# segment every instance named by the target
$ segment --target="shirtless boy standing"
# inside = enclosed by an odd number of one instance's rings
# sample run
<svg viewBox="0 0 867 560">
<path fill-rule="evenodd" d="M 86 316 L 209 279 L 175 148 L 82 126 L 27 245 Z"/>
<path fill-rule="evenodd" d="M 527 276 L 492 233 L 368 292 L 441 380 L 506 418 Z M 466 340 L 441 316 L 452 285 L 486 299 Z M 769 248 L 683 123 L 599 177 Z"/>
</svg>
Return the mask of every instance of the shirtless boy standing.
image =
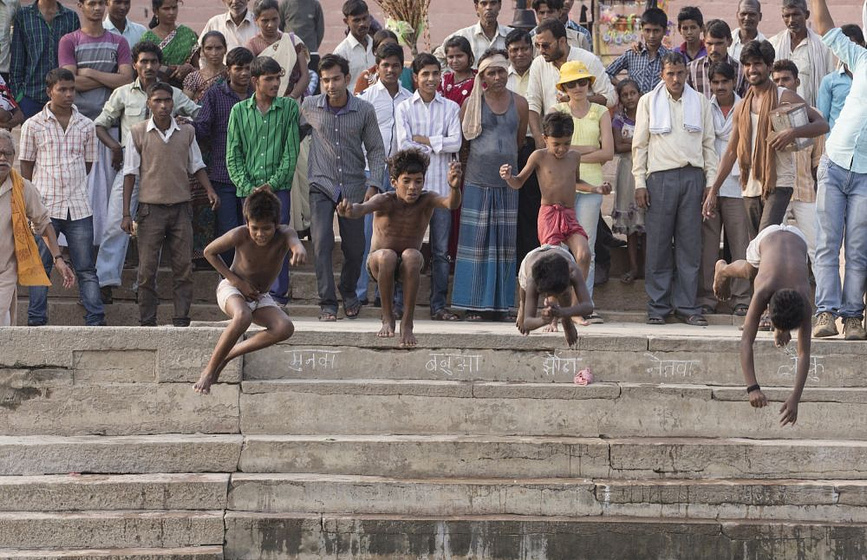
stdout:
<svg viewBox="0 0 867 560">
<path fill-rule="evenodd" d="M 793 391 L 781 408 L 781 425 L 793 424 L 797 421 L 798 406 L 810 366 L 811 324 L 810 286 L 808 280 L 807 247 L 805 235 L 797 227 L 784 225 L 771 225 L 760 232 L 747 248 L 746 259 L 727 264 L 724 260 L 717 261 L 715 268 L 714 291 L 719 300 L 724 301 L 730 297 L 730 280 L 737 277 L 754 281 L 754 293 L 745 320 L 741 344 L 741 362 L 751 406 L 758 408 L 767 406 L 768 402 L 756 380 L 753 347 L 762 314 L 768 307 L 776 345 L 781 348 L 786 346 L 791 338 L 790 331 L 798 328 L 797 371 Z"/>
<path fill-rule="evenodd" d="M 295 231 L 287 225 L 280 225 L 280 200 L 266 185 L 253 191 L 245 200 L 243 210 L 246 225 L 234 228 L 209 244 L 204 250 L 204 256 L 223 278 L 217 289 L 218 306 L 232 319 L 221 336 L 209 362 L 194 387 L 195 392 L 208 394 L 225 366 L 234 358 L 275 344 L 289 338 L 294 332 L 294 325 L 268 292 L 280 272 L 288 253 L 292 251 L 291 266 L 305 263 L 307 254 Z M 266 328 L 243 341 L 236 343 L 253 322 Z M 233 248 L 235 256 L 230 269 L 220 255 Z"/>
<path fill-rule="evenodd" d="M 453 210 L 459 208 L 461 201 L 460 187 L 462 172 L 459 162 L 450 163 L 448 178 L 450 192 L 447 198 L 423 189 L 430 158 L 417 149 L 408 149 L 399 152 L 389 160 L 390 178 L 395 191 L 376 195 L 366 202 L 353 204 L 344 198 L 337 207 L 338 216 L 354 219 L 373 213 L 373 233 L 367 265 L 370 276 L 378 283 L 382 305 L 382 327 L 377 337 L 393 337 L 395 333 L 395 321 L 392 308 L 395 282 L 401 282 L 405 300 L 400 332 L 400 348 L 416 346 L 417 341 L 413 333 L 413 321 L 423 257 L 420 251 L 424 235 L 434 210 L 438 208 Z"/>
</svg>

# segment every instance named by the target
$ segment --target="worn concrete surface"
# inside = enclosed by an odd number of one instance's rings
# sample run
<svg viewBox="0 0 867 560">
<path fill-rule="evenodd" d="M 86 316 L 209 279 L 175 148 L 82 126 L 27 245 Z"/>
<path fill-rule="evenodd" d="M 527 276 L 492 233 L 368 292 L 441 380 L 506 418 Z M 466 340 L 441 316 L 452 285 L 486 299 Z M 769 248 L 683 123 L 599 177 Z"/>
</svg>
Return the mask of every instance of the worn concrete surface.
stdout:
<svg viewBox="0 0 867 560">
<path fill-rule="evenodd" d="M 110 549 L 54 550 L 44 549 L 28 550 L 0 549 L 0 559 L 19 560 L 79 560 L 83 558 L 88 559 L 111 560 L 223 560 L 222 546 L 208 546 L 203 547 L 166 548 L 160 549 L 133 548 L 121 549 Z"/>
</svg>

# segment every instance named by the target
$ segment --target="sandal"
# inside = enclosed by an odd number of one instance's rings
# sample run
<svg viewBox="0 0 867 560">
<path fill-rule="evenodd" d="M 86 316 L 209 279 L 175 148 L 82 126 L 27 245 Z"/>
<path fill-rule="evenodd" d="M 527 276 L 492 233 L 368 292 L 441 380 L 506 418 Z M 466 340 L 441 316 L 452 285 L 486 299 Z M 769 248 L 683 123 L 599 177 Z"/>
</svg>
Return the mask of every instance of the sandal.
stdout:
<svg viewBox="0 0 867 560">
<path fill-rule="evenodd" d="M 716 313 L 715 309 L 711 307 L 708 305 L 704 305 L 700 306 L 701 313 L 705 315 L 711 314 L 715 314 Z"/>
<path fill-rule="evenodd" d="M 736 316 L 742 317 L 747 315 L 748 309 L 748 305 L 744 304 L 739 304 L 734 307 L 732 314 Z"/>
<path fill-rule="evenodd" d="M 360 302 L 356 301 L 355 305 L 347 306 L 344 303 L 344 312 L 347 319 L 356 319 L 358 316 L 362 306 L 361 306 Z"/>
<path fill-rule="evenodd" d="M 586 324 L 603 324 L 604 320 L 598 313 L 594 311 L 588 316 L 584 318 L 586 320 Z"/>
<path fill-rule="evenodd" d="M 477 313 L 468 313 L 464 315 L 464 321 L 473 322 L 481 322 L 485 320 L 483 316 L 481 314 Z"/>
<path fill-rule="evenodd" d="M 663 325 L 665 324 L 665 320 L 663 317 L 655 316 L 647 316 L 646 320 L 646 324 L 651 325 Z"/>
<path fill-rule="evenodd" d="M 693 326 L 697 326 L 702 327 L 708 326 L 708 323 L 705 317 L 701 314 L 696 314 L 685 318 L 684 320 L 686 324 Z"/>
<path fill-rule="evenodd" d="M 758 329 L 759 331 L 763 331 L 767 332 L 772 330 L 773 327 L 768 314 L 763 314 L 759 322 Z"/>
<path fill-rule="evenodd" d="M 326 311 L 321 311 L 318 320 L 321 322 L 336 322 L 337 318 L 336 314 Z"/>
<path fill-rule="evenodd" d="M 628 271 L 621 276 L 620 281 L 625 284 L 632 284 L 637 277 L 637 273 L 633 271 Z"/>
<path fill-rule="evenodd" d="M 431 314 L 431 320 L 438 321 L 456 321 L 460 320 L 460 317 L 444 308 L 443 308 Z"/>
</svg>

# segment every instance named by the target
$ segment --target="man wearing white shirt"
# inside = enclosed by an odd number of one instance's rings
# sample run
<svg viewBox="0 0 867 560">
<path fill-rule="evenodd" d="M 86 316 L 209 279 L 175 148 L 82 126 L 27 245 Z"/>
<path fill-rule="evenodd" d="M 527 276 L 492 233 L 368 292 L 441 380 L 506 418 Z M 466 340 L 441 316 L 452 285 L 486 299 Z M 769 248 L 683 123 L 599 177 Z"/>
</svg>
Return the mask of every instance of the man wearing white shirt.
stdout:
<svg viewBox="0 0 867 560">
<path fill-rule="evenodd" d="M 108 5 L 108 15 L 103 23 L 103 27 L 110 32 L 124 37 L 128 42 L 130 49 L 137 44 L 147 29 L 145 26 L 130 20 L 127 16 L 130 10 L 131 0 L 109 0 Z"/>
<path fill-rule="evenodd" d="M 413 93 L 402 87 L 399 80 L 404 64 L 403 48 L 394 43 L 381 44 L 376 54 L 377 81 L 359 94 L 359 98 L 372 104 L 375 111 L 387 159 L 397 153 L 396 116 L 397 106 L 411 98 Z M 369 275 L 366 265 L 362 269 L 356 289 L 358 299 L 364 302 L 367 298 Z M 373 231 L 373 214 L 367 214 L 365 218 L 365 249 L 362 261 L 366 263 Z M 394 309 L 402 309 L 400 302 L 401 292 L 396 285 L 395 294 L 396 303 Z M 388 170 L 386 167 L 386 176 L 381 179 L 384 191 L 391 190 L 388 178 Z"/>
<path fill-rule="evenodd" d="M 467 39 L 471 46 L 475 61 L 473 67 L 477 68 L 477 62 L 488 49 L 505 49 L 505 39 L 512 28 L 498 23 L 498 18 L 502 5 L 502 0 L 473 0 L 479 20 L 477 24 L 461 29 L 448 35 L 442 45 L 436 49 L 433 54 L 437 57 L 442 67 L 446 65 L 446 52 L 445 41 L 454 36 L 461 36 Z"/>
<path fill-rule="evenodd" d="M 527 97 L 530 112 L 529 123 L 536 146 L 544 145 L 541 121 L 542 117 L 558 102 L 556 85 L 560 74 L 560 68 L 565 62 L 575 60 L 583 62 L 591 74 L 595 76 L 589 101 L 612 108 L 617 102 L 615 91 L 600 59 L 588 51 L 568 46 L 565 28 L 559 20 L 548 20 L 536 27 L 535 46 L 540 55 L 531 63 Z"/>
<path fill-rule="evenodd" d="M 362 72 L 375 64 L 375 58 L 372 48 L 372 38 L 368 36 L 370 28 L 370 16 L 367 4 L 362 0 L 347 0 L 343 5 L 342 9 L 344 17 L 344 22 L 349 28 L 349 33 L 343 41 L 334 49 L 333 53 L 342 57 L 349 62 L 351 84 L 355 82 Z"/>
<path fill-rule="evenodd" d="M 414 59 L 412 69 L 418 88 L 411 98 L 398 106 L 396 117 L 396 129 L 398 149 L 402 150 L 414 148 L 422 151 L 430 157 L 430 163 L 425 178 L 425 189 L 443 196 L 449 194 L 448 173 L 450 163 L 462 146 L 462 135 L 459 105 L 441 96 L 436 90 L 441 80 L 441 67 L 439 62 L 432 54 L 422 53 Z M 431 283 L 430 310 L 432 320 L 456 320 L 458 316 L 446 309 L 449 274 L 448 244 L 451 227 L 451 210 L 436 208 L 431 218 L 429 236 L 431 255 Z"/>
<path fill-rule="evenodd" d="M 759 0 L 741 0 L 738 5 L 736 16 L 739 26 L 732 31 L 732 44 L 729 49 L 730 55 L 734 60 L 739 61 L 741 52 L 743 45 L 752 40 L 766 40 L 766 38 L 762 33 L 758 31 L 758 25 L 762 19 L 761 5 Z"/>
<path fill-rule="evenodd" d="M 248 41 L 257 35 L 259 31 L 252 14 L 248 8 L 248 0 L 224 0 L 228 12 L 213 16 L 205 25 L 201 33 L 200 38 L 210 31 L 218 31 L 225 36 L 227 52 L 237 47 L 245 47 Z"/>
</svg>

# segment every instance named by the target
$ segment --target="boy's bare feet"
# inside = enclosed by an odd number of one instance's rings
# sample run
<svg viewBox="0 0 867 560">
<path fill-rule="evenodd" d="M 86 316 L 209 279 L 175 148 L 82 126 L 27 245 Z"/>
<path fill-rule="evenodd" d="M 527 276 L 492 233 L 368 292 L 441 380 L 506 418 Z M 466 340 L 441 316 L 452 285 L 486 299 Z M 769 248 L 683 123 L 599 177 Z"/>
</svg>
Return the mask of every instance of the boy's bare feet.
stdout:
<svg viewBox="0 0 867 560">
<path fill-rule="evenodd" d="M 547 333 L 554 332 L 558 332 L 558 324 L 559 320 L 558 318 L 554 318 L 549 325 L 543 328 L 542 331 Z"/>
<path fill-rule="evenodd" d="M 395 333 L 395 320 L 393 316 L 389 319 L 382 319 L 382 326 L 381 330 L 376 335 L 381 338 L 389 338 L 394 337 Z"/>
<path fill-rule="evenodd" d="M 401 323 L 399 348 L 411 348 L 417 346 L 417 340 L 413 332 L 413 324 L 411 320 L 409 321 L 403 320 Z"/>
<path fill-rule="evenodd" d="M 194 391 L 200 394 L 204 394 L 205 395 L 210 394 L 210 388 L 212 384 L 216 382 L 219 375 L 219 370 L 211 372 L 206 368 L 202 373 L 199 379 L 193 387 Z"/>
<path fill-rule="evenodd" d="M 729 279 L 723 276 L 722 271 L 727 265 L 726 260 L 720 259 L 715 263 L 714 272 L 714 276 L 713 291 L 719 301 L 726 301 L 730 299 L 731 293 Z"/>
<path fill-rule="evenodd" d="M 568 346 L 572 347 L 576 344 L 578 339 L 578 335 L 577 330 L 574 323 L 570 317 L 563 317 L 562 322 L 565 336 Z"/>
</svg>

